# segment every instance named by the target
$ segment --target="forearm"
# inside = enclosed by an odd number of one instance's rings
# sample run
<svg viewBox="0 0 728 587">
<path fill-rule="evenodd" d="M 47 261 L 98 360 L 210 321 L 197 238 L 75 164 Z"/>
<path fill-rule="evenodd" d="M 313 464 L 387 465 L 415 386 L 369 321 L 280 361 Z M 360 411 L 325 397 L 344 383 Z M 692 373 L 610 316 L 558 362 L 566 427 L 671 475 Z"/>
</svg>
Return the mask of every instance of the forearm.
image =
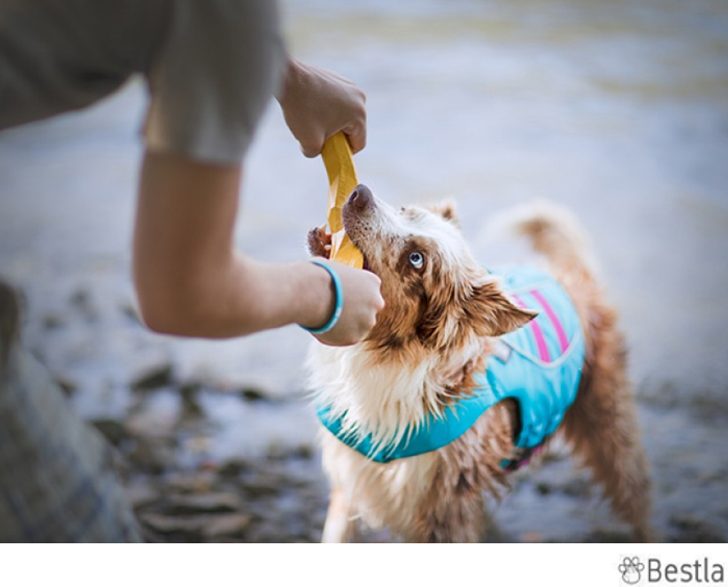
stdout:
<svg viewBox="0 0 728 587">
<path fill-rule="evenodd" d="M 297 262 L 285 264 L 263 264 L 238 254 L 231 254 L 228 262 L 223 262 L 196 279 L 177 284 L 167 282 L 168 298 L 153 304 L 157 310 L 149 313 L 147 320 L 149 326 L 158 332 L 186 336 L 213 338 L 228 338 L 293 324 L 316 327 L 324 323 L 332 313 L 334 300 L 330 279 L 326 272 L 308 262 Z"/>
</svg>

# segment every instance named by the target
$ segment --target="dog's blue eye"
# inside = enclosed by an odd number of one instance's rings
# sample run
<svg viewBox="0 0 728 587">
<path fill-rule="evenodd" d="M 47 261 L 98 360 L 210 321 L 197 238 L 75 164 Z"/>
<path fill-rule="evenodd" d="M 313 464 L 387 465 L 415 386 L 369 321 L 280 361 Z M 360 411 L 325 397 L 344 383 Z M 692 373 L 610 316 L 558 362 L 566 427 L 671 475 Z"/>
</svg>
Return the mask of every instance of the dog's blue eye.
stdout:
<svg viewBox="0 0 728 587">
<path fill-rule="evenodd" d="M 424 266 L 424 256 L 418 252 L 414 252 L 409 255 L 409 261 L 412 266 L 418 269 Z"/>
</svg>

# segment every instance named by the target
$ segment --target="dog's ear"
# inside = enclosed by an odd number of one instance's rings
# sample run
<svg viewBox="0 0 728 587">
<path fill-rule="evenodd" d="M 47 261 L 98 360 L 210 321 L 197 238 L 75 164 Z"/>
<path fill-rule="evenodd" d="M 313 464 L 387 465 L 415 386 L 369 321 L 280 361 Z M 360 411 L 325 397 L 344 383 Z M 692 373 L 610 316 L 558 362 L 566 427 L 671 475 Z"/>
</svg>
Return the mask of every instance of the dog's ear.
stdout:
<svg viewBox="0 0 728 587">
<path fill-rule="evenodd" d="M 487 281 L 474 287 L 472 294 L 465 307 L 466 316 L 475 326 L 477 334 L 485 336 L 499 336 L 518 329 L 526 324 L 538 315 L 537 311 L 521 308 L 511 301 L 503 292 L 496 281 Z"/>
<path fill-rule="evenodd" d="M 427 206 L 428 209 L 456 226 L 460 227 L 460 224 L 457 212 L 457 207 L 454 199 L 448 198 L 437 203 Z"/>
</svg>

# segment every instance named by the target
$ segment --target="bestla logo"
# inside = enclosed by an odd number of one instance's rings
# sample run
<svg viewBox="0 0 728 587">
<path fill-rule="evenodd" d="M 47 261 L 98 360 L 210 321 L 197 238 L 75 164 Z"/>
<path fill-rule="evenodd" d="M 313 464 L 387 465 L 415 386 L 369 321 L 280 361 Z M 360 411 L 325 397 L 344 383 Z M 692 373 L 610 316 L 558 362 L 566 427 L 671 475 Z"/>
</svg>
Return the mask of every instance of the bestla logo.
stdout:
<svg viewBox="0 0 728 587">
<path fill-rule="evenodd" d="M 621 574 L 623 582 L 628 585 L 635 585 L 639 583 L 642 577 L 642 571 L 644 570 L 645 566 L 638 557 L 624 557 L 623 561 L 618 567 L 618 569 Z"/>
<path fill-rule="evenodd" d="M 643 581 L 650 584 L 658 583 L 677 584 L 675 583 L 686 584 L 698 583 L 705 584 L 724 584 L 724 566 L 718 563 L 711 563 L 707 557 L 690 562 L 672 563 L 667 563 L 657 558 L 648 558 L 644 563 L 639 557 L 624 557 L 617 567 L 624 585 L 636 585 Z"/>
</svg>

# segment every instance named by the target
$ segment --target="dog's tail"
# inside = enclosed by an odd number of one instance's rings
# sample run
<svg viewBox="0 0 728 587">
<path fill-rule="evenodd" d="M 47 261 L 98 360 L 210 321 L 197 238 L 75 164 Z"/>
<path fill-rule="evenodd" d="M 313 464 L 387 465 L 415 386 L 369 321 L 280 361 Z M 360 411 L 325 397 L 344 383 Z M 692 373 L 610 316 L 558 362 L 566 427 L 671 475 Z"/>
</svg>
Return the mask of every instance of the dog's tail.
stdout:
<svg viewBox="0 0 728 587">
<path fill-rule="evenodd" d="M 597 270 L 590 242 L 583 227 L 571 211 L 554 203 L 538 202 L 516 209 L 510 219 L 510 227 L 518 234 L 527 238 L 533 249 L 546 258 L 552 271 L 560 278 L 569 280 L 567 276 L 575 277 L 594 282 Z"/>
<path fill-rule="evenodd" d="M 546 259 L 549 271 L 557 278 L 570 295 L 584 327 L 587 361 L 592 361 L 596 352 L 597 340 L 601 328 L 611 332 L 607 325 L 614 325 L 617 316 L 612 309 L 603 303 L 603 289 L 599 283 L 598 270 L 592 251 L 591 245 L 585 230 L 572 212 L 564 207 L 548 202 L 538 202 L 513 211 L 510 216 L 509 229 L 526 238 L 532 248 Z"/>
</svg>

